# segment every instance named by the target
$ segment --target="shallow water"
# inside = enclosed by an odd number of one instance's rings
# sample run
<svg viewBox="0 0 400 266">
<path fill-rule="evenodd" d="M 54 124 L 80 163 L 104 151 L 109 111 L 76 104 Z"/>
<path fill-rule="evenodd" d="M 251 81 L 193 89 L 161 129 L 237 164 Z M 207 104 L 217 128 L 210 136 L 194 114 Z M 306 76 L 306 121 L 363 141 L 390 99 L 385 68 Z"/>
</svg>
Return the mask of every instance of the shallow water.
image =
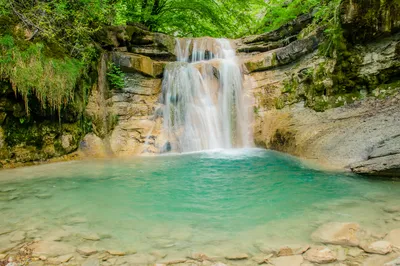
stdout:
<svg viewBox="0 0 400 266">
<path fill-rule="evenodd" d="M 275 152 L 256 149 L 244 150 L 231 150 L 152 157 L 140 157 L 127 159 L 69 162 L 0 171 L 0 229 L 24 230 L 30 238 L 50 239 L 62 230 L 69 232 L 62 240 L 77 246 L 84 244 L 106 249 L 116 249 L 124 251 L 134 249 L 140 252 L 149 252 L 162 249 L 169 254 L 186 254 L 190 251 L 197 251 L 220 255 L 235 251 L 254 252 L 262 245 L 277 246 L 284 244 L 309 243 L 310 233 L 323 223 L 331 221 L 354 221 L 376 232 L 383 232 L 400 225 L 391 215 L 383 211 L 383 206 L 399 204 L 400 183 L 365 179 L 348 173 L 326 172 L 307 168 L 300 160 Z M 84 240 L 85 236 L 94 234 L 100 235 L 101 241 Z"/>
</svg>

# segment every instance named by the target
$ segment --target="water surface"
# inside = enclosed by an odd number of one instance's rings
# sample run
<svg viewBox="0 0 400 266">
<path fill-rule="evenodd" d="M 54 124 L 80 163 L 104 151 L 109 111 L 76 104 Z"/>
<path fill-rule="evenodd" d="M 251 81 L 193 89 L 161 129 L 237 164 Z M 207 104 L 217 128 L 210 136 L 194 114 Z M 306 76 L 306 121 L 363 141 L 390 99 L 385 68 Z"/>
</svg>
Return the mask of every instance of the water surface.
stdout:
<svg viewBox="0 0 400 266">
<path fill-rule="evenodd" d="M 376 181 L 345 173 L 325 172 L 311 169 L 295 158 L 275 152 L 256 149 L 243 149 L 150 157 L 140 157 L 125 159 L 69 162 L 0 171 L 0 230 L 7 228 L 26 231 L 29 238 L 47 239 L 61 230 L 69 232 L 62 240 L 77 245 L 92 245 L 99 248 L 124 250 L 135 249 L 140 252 L 149 252 L 162 249 L 169 254 L 185 254 L 193 250 L 220 255 L 230 251 L 256 252 L 260 245 L 278 245 L 310 242 L 309 236 L 320 224 L 331 221 L 352 221 L 361 223 L 363 227 L 378 231 L 386 231 L 400 225 L 393 220 L 391 216 L 383 211 L 383 206 L 399 204 L 400 183 L 388 181 Z M 100 241 L 84 240 L 84 236 L 93 234 L 100 236 Z"/>
</svg>

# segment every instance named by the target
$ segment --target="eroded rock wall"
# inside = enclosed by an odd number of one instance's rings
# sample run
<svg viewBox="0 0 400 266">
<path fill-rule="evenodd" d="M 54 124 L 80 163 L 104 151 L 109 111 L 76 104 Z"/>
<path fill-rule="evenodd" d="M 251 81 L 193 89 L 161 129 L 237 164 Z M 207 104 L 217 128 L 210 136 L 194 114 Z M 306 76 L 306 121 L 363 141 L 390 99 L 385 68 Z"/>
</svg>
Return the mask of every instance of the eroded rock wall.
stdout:
<svg viewBox="0 0 400 266">
<path fill-rule="evenodd" d="M 400 118 L 399 100 L 400 82 L 400 35 L 398 25 L 399 16 L 391 16 L 398 13 L 399 3 L 391 1 L 343 1 L 341 8 L 341 22 L 343 26 L 346 47 L 336 54 L 326 56 L 325 52 L 326 35 L 317 28 L 307 35 L 299 33 L 298 38 L 293 38 L 291 34 L 280 35 L 287 27 L 258 37 L 252 36 L 237 41 L 238 49 L 253 85 L 251 89 L 256 99 L 254 108 L 255 118 L 255 142 L 260 146 L 286 152 L 303 158 L 310 159 L 329 167 L 339 169 L 347 168 L 359 173 L 383 176 L 400 176 L 399 146 Z M 311 20 L 298 20 L 304 28 Z M 367 16 L 375 16 L 373 21 L 366 25 Z M 269 38 L 265 36 L 281 36 L 281 38 Z M 373 11 L 367 7 L 372 5 L 376 7 Z M 365 2 L 374 2 L 369 5 Z"/>
</svg>

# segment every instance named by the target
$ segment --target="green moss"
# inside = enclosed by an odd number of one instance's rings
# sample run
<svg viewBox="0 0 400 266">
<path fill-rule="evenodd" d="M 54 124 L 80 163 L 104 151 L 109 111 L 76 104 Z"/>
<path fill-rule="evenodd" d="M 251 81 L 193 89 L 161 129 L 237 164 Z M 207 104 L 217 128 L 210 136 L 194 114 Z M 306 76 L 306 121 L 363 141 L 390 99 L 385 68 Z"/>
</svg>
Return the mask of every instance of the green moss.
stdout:
<svg viewBox="0 0 400 266">
<path fill-rule="evenodd" d="M 73 100 L 75 85 L 82 72 L 83 66 L 78 60 L 70 58 L 58 59 L 47 57 L 44 52 L 44 45 L 41 43 L 30 44 L 27 49 L 23 50 L 15 44 L 14 38 L 10 35 L 6 35 L 0 38 L 0 50 L 1 60 L 0 73 L 2 77 L 8 79 L 12 85 L 13 90 L 18 93 L 25 99 L 26 111 L 29 114 L 28 99 L 31 94 L 35 95 L 45 109 L 48 106 L 54 110 L 60 111 L 62 107 L 66 105 Z"/>
</svg>

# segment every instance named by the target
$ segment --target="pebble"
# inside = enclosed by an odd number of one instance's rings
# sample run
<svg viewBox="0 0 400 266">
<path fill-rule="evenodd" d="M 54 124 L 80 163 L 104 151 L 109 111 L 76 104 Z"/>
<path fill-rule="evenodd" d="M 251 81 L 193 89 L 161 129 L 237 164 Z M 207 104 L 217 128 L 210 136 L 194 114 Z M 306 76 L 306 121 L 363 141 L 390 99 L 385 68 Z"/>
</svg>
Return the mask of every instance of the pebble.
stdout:
<svg viewBox="0 0 400 266">
<path fill-rule="evenodd" d="M 0 254 L 0 260 L 5 259 L 7 255 L 5 254 Z"/>
</svg>

